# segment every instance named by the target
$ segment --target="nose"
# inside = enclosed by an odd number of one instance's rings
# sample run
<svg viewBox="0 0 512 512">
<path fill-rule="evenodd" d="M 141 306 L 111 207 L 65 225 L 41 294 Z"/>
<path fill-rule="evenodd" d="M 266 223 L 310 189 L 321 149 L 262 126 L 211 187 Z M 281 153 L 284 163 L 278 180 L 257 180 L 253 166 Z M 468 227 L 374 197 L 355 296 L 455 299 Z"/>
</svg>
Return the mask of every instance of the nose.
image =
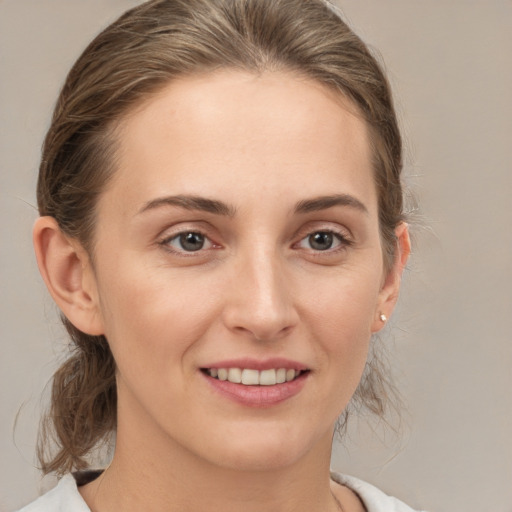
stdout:
<svg viewBox="0 0 512 512">
<path fill-rule="evenodd" d="M 293 285 L 284 271 L 284 263 L 280 262 L 278 258 L 267 251 L 266 253 L 253 254 L 249 257 L 240 259 L 237 263 L 236 270 L 231 277 L 225 297 L 226 301 L 223 312 L 223 321 L 227 328 L 231 331 L 259 341 L 272 341 L 281 339 L 292 331 L 298 322 L 298 315 L 294 303 Z"/>
</svg>

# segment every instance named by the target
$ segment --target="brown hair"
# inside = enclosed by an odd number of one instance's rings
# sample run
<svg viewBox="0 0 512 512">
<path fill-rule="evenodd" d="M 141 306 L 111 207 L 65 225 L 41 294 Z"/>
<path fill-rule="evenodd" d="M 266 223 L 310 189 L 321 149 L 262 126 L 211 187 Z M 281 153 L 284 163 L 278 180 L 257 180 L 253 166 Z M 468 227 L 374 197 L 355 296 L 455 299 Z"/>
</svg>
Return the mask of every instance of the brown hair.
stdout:
<svg viewBox="0 0 512 512">
<path fill-rule="evenodd" d="M 37 192 L 40 214 L 54 217 L 65 234 L 79 240 L 92 256 L 96 201 L 115 170 L 115 125 L 129 110 L 178 76 L 224 68 L 238 69 L 257 73 L 281 69 L 296 71 L 336 90 L 353 101 L 368 124 L 374 157 L 374 174 L 379 200 L 379 220 L 386 264 L 390 263 L 396 247 L 394 229 L 403 218 L 403 194 L 400 181 L 402 162 L 401 140 L 388 83 L 377 61 L 326 0 L 153 0 L 129 10 L 93 40 L 72 68 L 63 87 L 44 143 Z M 116 405 L 115 363 L 104 336 L 91 336 L 79 331 L 66 318 L 62 319 L 72 339 L 72 353 L 54 376 L 50 409 L 40 431 L 39 456 L 43 471 L 60 473 L 86 467 L 88 454 L 116 428 Z M 385 412 L 388 374 L 380 369 L 379 359 L 370 357 L 361 383 L 352 400 L 357 408 L 365 407 L 380 416 Z M 57 451 L 51 454 L 46 453 L 50 436 L 56 441 Z"/>
</svg>

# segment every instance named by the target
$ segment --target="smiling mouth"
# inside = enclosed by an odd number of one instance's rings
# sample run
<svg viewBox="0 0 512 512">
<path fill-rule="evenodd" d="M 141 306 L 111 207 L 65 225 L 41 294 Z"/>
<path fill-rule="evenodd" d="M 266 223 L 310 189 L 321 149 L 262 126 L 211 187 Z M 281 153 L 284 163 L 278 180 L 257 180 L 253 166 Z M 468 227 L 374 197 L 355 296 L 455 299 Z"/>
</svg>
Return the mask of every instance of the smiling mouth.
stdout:
<svg viewBox="0 0 512 512">
<path fill-rule="evenodd" d="M 209 376 L 220 381 L 228 381 L 235 384 L 241 384 L 247 386 L 271 386 L 293 381 L 309 370 L 299 370 L 282 368 L 270 369 L 260 371 L 255 369 L 227 368 L 205 368 L 201 370 Z"/>
</svg>

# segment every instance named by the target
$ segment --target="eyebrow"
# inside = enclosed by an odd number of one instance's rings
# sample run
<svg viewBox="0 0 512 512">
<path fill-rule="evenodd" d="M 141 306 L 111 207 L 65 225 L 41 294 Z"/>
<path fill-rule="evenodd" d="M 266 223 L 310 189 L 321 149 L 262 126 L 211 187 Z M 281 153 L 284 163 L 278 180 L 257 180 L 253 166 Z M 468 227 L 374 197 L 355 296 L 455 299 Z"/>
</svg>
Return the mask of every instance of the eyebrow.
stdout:
<svg viewBox="0 0 512 512">
<path fill-rule="evenodd" d="M 337 206 L 347 206 L 355 209 L 367 214 L 368 210 L 362 202 L 353 196 L 346 194 L 337 194 L 335 195 L 330 195 L 299 201 L 295 207 L 295 213 L 306 213 L 324 210 Z"/>
<path fill-rule="evenodd" d="M 237 209 L 223 202 L 198 196 L 180 195 L 175 196 L 167 196 L 155 199 L 148 202 L 139 210 L 138 214 L 165 206 L 176 206 L 188 210 L 195 210 L 202 211 L 218 215 L 233 217 Z"/>
<path fill-rule="evenodd" d="M 223 216 L 234 217 L 236 212 L 236 208 L 221 201 L 198 196 L 180 195 L 157 198 L 148 202 L 139 210 L 139 214 L 165 206 L 175 206 L 190 210 L 202 211 Z M 346 206 L 368 213 L 366 206 L 358 199 L 348 194 L 337 194 L 307 199 L 300 201 L 295 205 L 294 211 L 301 214 L 324 210 L 337 206 Z"/>
</svg>

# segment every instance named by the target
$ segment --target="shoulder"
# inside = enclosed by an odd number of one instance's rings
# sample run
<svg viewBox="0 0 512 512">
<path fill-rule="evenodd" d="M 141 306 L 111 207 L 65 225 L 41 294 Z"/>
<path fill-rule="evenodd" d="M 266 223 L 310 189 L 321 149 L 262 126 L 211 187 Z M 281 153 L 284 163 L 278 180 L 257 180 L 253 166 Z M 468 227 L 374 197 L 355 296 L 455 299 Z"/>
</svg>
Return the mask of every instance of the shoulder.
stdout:
<svg viewBox="0 0 512 512">
<path fill-rule="evenodd" d="M 387 495 L 377 488 L 372 485 L 357 478 L 333 472 L 330 477 L 336 482 L 347 487 L 357 494 L 365 506 L 368 512 L 417 512 L 396 498 Z"/>
<path fill-rule="evenodd" d="M 78 490 L 76 481 L 72 474 L 66 474 L 59 482 L 57 486 L 30 504 L 17 512 L 90 512 L 90 510 L 81 496 Z"/>
</svg>

